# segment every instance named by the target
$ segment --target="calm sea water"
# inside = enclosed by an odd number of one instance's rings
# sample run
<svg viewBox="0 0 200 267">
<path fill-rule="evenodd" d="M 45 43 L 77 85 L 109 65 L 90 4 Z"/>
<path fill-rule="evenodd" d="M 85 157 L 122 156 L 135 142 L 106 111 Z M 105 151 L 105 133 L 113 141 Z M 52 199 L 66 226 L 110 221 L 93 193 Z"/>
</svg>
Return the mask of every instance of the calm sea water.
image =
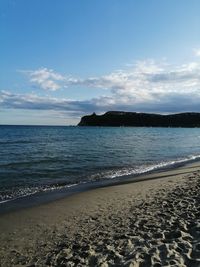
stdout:
<svg viewBox="0 0 200 267">
<path fill-rule="evenodd" d="M 191 129 L 177 128 L 137 128 L 83 127 L 57 127 L 23 126 L 0 126 L 0 203 L 10 200 L 44 191 L 54 191 L 58 189 L 74 187 L 84 183 L 92 183 L 96 181 L 107 181 L 121 177 L 122 181 L 128 175 L 134 175 L 167 166 L 173 166 L 178 163 L 198 159 L 200 156 L 200 129 L 196 128 Z"/>
</svg>

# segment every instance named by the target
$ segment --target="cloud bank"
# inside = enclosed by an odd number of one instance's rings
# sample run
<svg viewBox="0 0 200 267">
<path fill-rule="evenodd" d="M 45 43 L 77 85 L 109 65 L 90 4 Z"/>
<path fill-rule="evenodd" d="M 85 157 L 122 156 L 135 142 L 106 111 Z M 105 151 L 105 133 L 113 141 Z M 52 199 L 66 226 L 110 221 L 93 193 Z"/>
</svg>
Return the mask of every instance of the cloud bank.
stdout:
<svg viewBox="0 0 200 267">
<path fill-rule="evenodd" d="M 60 74 L 52 70 L 45 68 L 41 68 L 34 71 L 23 71 L 29 77 L 30 81 L 40 88 L 45 90 L 54 91 L 64 88 L 67 96 L 68 87 L 81 87 L 84 95 L 84 88 L 91 88 L 91 90 L 98 88 L 102 88 L 102 94 L 95 98 L 84 100 L 70 100 L 66 98 L 55 98 L 48 96 L 39 96 L 35 94 L 19 94 L 6 91 L 1 91 L 0 96 L 0 107 L 7 108 L 43 110 L 55 110 L 59 112 L 69 112 L 75 116 L 94 112 L 103 112 L 109 110 L 120 110 L 146 112 L 158 112 L 165 113 L 191 111 L 200 111 L 200 62 L 191 62 L 181 65 L 171 65 L 165 62 L 157 63 L 153 60 L 139 61 L 127 69 L 112 72 L 103 76 L 95 77 L 79 78 Z M 109 90 L 109 96 L 103 96 L 105 90 Z"/>
</svg>

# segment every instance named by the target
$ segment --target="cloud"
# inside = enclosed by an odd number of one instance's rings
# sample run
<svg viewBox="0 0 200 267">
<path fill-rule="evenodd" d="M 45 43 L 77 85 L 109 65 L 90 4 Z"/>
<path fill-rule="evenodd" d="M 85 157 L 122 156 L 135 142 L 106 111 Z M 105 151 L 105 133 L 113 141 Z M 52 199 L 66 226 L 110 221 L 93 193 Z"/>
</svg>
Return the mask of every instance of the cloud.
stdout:
<svg viewBox="0 0 200 267">
<path fill-rule="evenodd" d="M 95 107 L 94 100 L 85 101 L 81 101 L 55 98 L 47 96 L 39 96 L 35 94 L 19 94 L 13 93 L 6 91 L 2 90 L 4 91 L 0 91 L 0 106 L 3 108 L 22 109 L 43 110 L 47 110 L 62 111 L 76 113 L 76 114 L 88 111 L 93 111 Z"/>
<path fill-rule="evenodd" d="M 19 94 L 2 91 L 0 94 L 0 106 L 6 108 L 42 110 L 53 110 L 57 112 L 64 112 L 65 114 L 70 112 L 71 116 L 79 116 L 93 112 L 97 112 L 101 113 L 110 110 L 122 110 L 129 111 L 166 113 L 190 111 L 196 111 L 200 112 L 200 62 L 190 62 L 180 65 L 172 65 L 165 62 L 158 63 L 153 60 L 147 60 L 145 61 L 139 61 L 127 69 L 115 71 L 102 76 L 82 78 L 77 78 L 70 76 L 64 76 L 46 68 L 44 68 L 34 71 L 27 71 L 30 77 L 30 81 L 35 83 L 46 90 L 57 90 L 62 87 L 82 87 L 82 92 L 84 95 L 84 88 L 89 88 L 93 89 L 98 88 L 102 88 L 102 95 L 85 100 L 72 100 L 65 98 L 58 98 L 47 96 L 39 96 L 35 94 Z M 103 90 L 109 90 L 109 96 L 103 96 Z"/>
<path fill-rule="evenodd" d="M 103 76 L 97 77 L 91 77 L 84 79 L 70 77 L 65 79 L 65 83 L 68 87 L 71 86 L 79 86 L 91 88 L 100 88 L 104 89 L 111 90 L 112 94 L 124 95 L 128 95 L 136 98 L 141 100 L 147 97 L 151 99 L 154 93 L 169 94 L 167 93 L 183 92 L 187 91 L 192 93 L 200 88 L 200 64 L 197 62 L 192 62 L 178 66 L 175 66 L 164 63 L 162 64 L 158 64 L 152 60 L 145 61 L 140 61 L 135 64 L 131 69 L 115 71 Z"/>
<path fill-rule="evenodd" d="M 40 68 L 40 69 L 33 71 L 34 70 L 22 71 L 21 72 L 26 74 L 29 78 L 31 83 L 35 84 L 36 85 L 45 90 L 55 91 L 61 88 L 62 87 L 62 83 L 61 82 L 65 81 L 65 77 L 55 72 L 51 69 L 44 68 Z"/>
<path fill-rule="evenodd" d="M 200 62 L 190 62 L 186 64 L 176 66 L 168 64 L 165 61 L 159 64 L 152 60 L 147 60 L 145 61 L 137 61 L 132 67 L 125 70 L 118 70 L 99 77 L 78 78 L 70 76 L 64 76 L 46 68 L 42 68 L 34 71 L 26 71 L 24 72 L 30 76 L 30 82 L 36 84 L 43 89 L 54 91 L 64 87 L 74 87 L 76 86 L 84 88 L 93 88 L 91 89 L 100 88 L 106 90 L 110 90 L 113 95 L 127 96 L 134 97 L 139 101 L 147 98 L 151 99 L 155 93 L 165 94 L 178 92 L 178 93 L 187 91 L 192 93 L 200 88 Z"/>
<path fill-rule="evenodd" d="M 200 112 L 200 98 L 199 94 L 193 95 L 187 93 L 164 94 L 162 95 L 158 94 L 154 94 L 151 100 L 147 100 L 145 99 L 138 101 L 133 97 L 124 96 L 120 98 L 115 95 L 109 96 L 100 96 L 100 97 L 82 101 L 65 99 L 54 98 L 47 96 L 42 97 L 34 94 L 15 94 L 10 92 L 4 91 L 0 91 L 0 107 L 4 109 L 12 109 L 35 110 L 40 111 L 44 110 L 54 111 L 58 114 L 63 114 L 67 115 L 71 117 L 79 118 L 85 114 L 89 114 L 93 112 L 102 113 L 109 110 L 118 110 L 131 111 L 144 112 L 167 113 L 177 112 L 196 111 Z"/>
<path fill-rule="evenodd" d="M 197 57 L 199 57 L 200 55 L 200 49 L 194 49 L 194 52 Z"/>
</svg>

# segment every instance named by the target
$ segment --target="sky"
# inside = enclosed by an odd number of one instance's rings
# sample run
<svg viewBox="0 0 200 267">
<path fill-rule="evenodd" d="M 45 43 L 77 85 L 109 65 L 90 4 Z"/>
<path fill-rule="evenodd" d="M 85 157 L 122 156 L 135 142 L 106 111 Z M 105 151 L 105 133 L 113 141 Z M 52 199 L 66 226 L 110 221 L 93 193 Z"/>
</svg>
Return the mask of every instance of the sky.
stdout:
<svg viewBox="0 0 200 267">
<path fill-rule="evenodd" d="M 99 114 L 112 110 L 159 113 L 200 112 L 200 0 L 68 0 L 0 0 L 0 124 L 29 125 L 76 125 L 82 116 L 95 112 Z"/>
</svg>

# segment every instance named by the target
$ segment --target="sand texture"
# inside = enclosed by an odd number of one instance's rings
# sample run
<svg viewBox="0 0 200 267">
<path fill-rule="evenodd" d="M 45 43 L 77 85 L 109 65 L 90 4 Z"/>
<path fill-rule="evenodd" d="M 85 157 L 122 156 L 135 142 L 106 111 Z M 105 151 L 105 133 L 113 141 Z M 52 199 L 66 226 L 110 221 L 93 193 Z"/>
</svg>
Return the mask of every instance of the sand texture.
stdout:
<svg viewBox="0 0 200 267">
<path fill-rule="evenodd" d="M 48 204 L 0 216 L 1 243 L 0 252 L 0 266 L 100 266 L 104 267 L 111 266 L 155 266 L 200 266 L 200 166 L 194 164 L 174 170 L 146 176 L 149 180 L 97 189 L 82 193 Z"/>
</svg>

